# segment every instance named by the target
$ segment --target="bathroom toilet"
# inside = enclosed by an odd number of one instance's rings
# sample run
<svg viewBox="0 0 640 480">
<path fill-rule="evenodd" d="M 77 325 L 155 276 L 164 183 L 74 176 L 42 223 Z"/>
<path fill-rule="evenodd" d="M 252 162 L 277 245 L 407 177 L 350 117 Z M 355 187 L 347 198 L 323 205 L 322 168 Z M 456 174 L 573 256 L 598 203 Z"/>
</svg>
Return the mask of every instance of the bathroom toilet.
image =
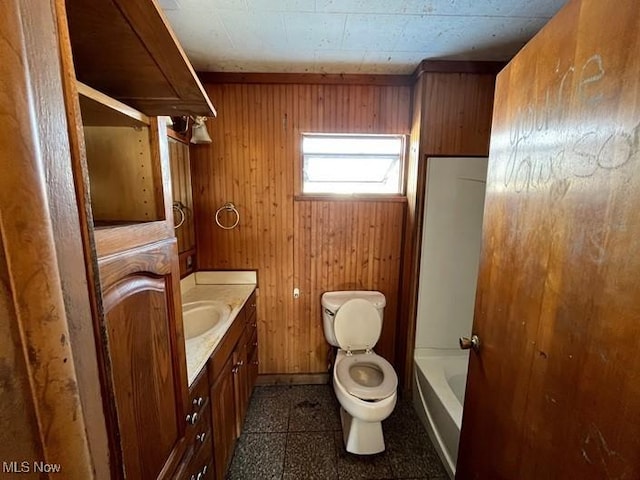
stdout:
<svg viewBox="0 0 640 480">
<path fill-rule="evenodd" d="M 381 422 L 391 414 L 395 406 L 397 398 L 397 376 L 391 364 L 382 357 L 373 352 L 373 348 L 379 339 L 382 327 L 385 298 L 382 293 L 373 291 L 338 291 L 324 293 L 321 299 L 325 337 L 330 344 L 338 348 L 333 371 L 333 385 L 336 396 L 341 406 L 340 412 L 343 435 L 346 451 L 356 454 L 373 454 L 382 452 L 385 448 Z"/>
</svg>

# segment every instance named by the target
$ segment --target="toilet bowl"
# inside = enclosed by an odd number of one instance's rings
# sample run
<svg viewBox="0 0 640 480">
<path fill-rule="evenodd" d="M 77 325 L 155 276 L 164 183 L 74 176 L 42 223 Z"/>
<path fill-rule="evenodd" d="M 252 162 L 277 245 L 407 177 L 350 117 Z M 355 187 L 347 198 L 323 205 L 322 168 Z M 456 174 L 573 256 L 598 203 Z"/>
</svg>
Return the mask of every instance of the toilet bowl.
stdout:
<svg viewBox="0 0 640 480">
<path fill-rule="evenodd" d="M 348 452 L 365 455 L 379 453 L 385 450 L 384 439 L 381 422 L 391 414 L 396 404 L 397 396 L 397 375 L 389 362 L 374 352 L 373 348 L 380 336 L 385 302 L 384 296 L 380 292 L 358 291 L 349 292 L 327 292 L 322 296 L 323 316 L 323 323 L 327 340 L 338 349 L 333 371 L 333 385 L 336 396 L 341 406 L 340 412 L 344 443 Z"/>
</svg>

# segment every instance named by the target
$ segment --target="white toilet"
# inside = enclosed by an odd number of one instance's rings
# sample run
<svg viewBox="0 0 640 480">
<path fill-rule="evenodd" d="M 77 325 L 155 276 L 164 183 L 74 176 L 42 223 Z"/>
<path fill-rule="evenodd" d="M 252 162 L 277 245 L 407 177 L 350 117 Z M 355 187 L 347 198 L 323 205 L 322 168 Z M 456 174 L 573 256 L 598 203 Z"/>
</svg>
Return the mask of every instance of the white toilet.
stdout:
<svg viewBox="0 0 640 480">
<path fill-rule="evenodd" d="M 331 345 L 338 347 L 333 373 L 333 385 L 336 396 L 341 406 L 340 412 L 344 442 L 347 451 L 356 454 L 374 454 L 384 451 L 385 447 L 381 422 L 391 414 L 395 406 L 397 397 L 397 376 L 391 364 L 386 360 L 372 351 L 379 338 L 382 327 L 385 298 L 382 293 L 374 291 L 338 291 L 324 293 L 321 300 L 323 315 L 324 336 Z"/>
</svg>

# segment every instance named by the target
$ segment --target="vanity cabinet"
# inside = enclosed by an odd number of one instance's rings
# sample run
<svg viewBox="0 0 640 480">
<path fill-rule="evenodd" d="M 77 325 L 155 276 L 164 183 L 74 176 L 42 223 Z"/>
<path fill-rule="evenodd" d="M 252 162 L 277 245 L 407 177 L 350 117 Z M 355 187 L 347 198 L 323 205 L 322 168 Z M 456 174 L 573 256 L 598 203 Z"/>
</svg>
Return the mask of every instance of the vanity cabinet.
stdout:
<svg viewBox="0 0 640 480">
<path fill-rule="evenodd" d="M 257 356 L 257 330 L 256 313 L 255 294 L 252 295 L 247 302 L 245 309 L 245 328 L 240 341 L 234 351 L 234 388 L 236 403 L 236 433 L 238 437 L 241 433 L 249 401 L 257 376 L 257 369 L 258 365 Z"/>
<path fill-rule="evenodd" d="M 233 355 L 229 357 L 222 368 L 211 389 L 211 394 L 212 402 L 211 409 L 214 435 L 213 439 L 215 463 L 215 479 L 223 479 L 229 462 L 232 456 L 236 438 L 237 438 L 236 423 L 235 395 L 234 388 L 234 371 L 235 367 Z"/>
<path fill-rule="evenodd" d="M 257 375 L 256 297 L 254 291 L 249 298 L 211 357 L 207 367 L 211 389 L 211 409 L 216 480 L 223 480 L 234 450 L 236 440 L 240 435 L 249 401 Z M 256 362 L 252 370 L 251 358 Z"/>
<path fill-rule="evenodd" d="M 257 349 L 256 296 L 253 292 L 224 335 L 209 358 L 206 366 L 193 383 L 190 389 L 187 412 L 186 451 L 173 477 L 176 480 L 199 480 L 212 479 L 223 480 L 228 466 L 233 454 L 236 441 L 240 434 L 249 401 L 257 375 Z"/>
</svg>

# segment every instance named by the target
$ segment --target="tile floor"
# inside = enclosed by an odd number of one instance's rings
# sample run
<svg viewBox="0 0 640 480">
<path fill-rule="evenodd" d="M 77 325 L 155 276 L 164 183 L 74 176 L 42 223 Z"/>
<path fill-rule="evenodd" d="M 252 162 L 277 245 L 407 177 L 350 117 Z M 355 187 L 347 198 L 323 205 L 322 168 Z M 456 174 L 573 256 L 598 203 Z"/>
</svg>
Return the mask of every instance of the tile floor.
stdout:
<svg viewBox="0 0 640 480">
<path fill-rule="evenodd" d="M 238 441 L 227 477 L 228 480 L 256 480 L 267 479 L 300 480 L 415 479 L 444 480 L 448 477 L 425 431 L 410 402 L 400 400 L 393 413 L 383 424 L 386 446 L 385 452 L 371 456 L 355 456 L 346 452 L 343 445 L 339 416 L 339 406 L 330 385 L 305 385 L 301 386 L 268 386 L 256 387 L 252 396 L 242 435 Z"/>
</svg>

